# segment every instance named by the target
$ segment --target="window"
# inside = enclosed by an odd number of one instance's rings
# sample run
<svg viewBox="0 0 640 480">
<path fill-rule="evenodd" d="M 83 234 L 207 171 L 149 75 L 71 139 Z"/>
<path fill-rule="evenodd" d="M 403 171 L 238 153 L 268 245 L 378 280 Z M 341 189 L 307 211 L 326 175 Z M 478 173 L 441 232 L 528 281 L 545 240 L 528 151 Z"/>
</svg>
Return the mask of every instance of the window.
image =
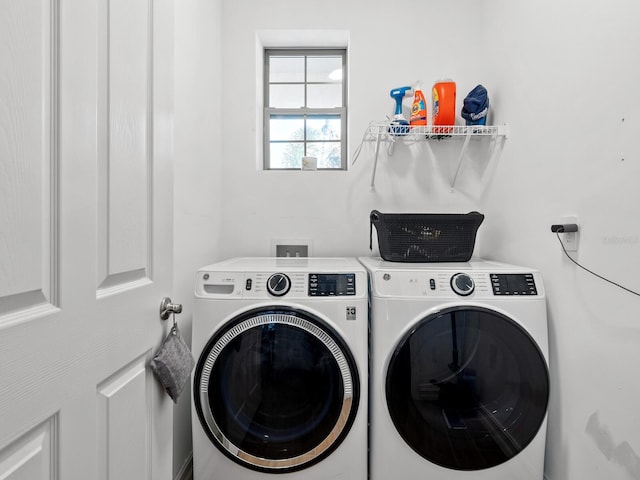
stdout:
<svg viewBox="0 0 640 480">
<path fill-rule="evenodd" d="M 312 156 L 317 158 L 317 168 L 327 170 L 346 170 L 346 49 L 266 49 L 265 54 L 265 68 L 264 169 L 270 170 L 300 169 L 302 156 Z"/>
</svg>

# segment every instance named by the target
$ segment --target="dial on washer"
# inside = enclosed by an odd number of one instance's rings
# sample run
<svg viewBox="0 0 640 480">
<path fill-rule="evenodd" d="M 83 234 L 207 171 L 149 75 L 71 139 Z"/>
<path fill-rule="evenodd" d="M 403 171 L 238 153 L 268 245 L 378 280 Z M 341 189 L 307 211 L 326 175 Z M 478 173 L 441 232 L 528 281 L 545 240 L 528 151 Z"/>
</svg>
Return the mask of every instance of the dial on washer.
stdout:
<svg viewBox="0 0 640 480">
<path fill-rule="evenodd" d="M 267 282 L 267 289 L 270 294 L 276 296 L 283 296 L 290 290 L 291 286 L 291 282 L 290 278 L 286 275 L 281 273 L 277 273 L 270 276 Z"/>
</svg>

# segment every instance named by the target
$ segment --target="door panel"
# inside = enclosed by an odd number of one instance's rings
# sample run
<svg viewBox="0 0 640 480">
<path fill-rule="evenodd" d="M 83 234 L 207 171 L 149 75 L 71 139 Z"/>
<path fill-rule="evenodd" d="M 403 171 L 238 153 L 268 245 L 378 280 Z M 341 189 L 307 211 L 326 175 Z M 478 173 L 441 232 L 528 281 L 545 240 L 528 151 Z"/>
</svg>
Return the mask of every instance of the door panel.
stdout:
<svg viewBox="0 0 640 480">
<path fill-rule="evenodd" d="M 51 480 L 57 478 L 54 466 L 56 442 L 55 444 L 57 418 L 53 417 L 12 442 L 11 448 L 6 448 L 0 455 L 0 477 L 4 480 Z"/>
<path fill-rule="evenodd" d="M 57 163 L 54 126 L 56 81 L 53 74 L 57 64 L 55 17 L 58 3 L 47 0 L 4 1 L 0 13 L 0 121 L 0 158 L 2 162 L 0 181 L 0 247 L 3 257 L 0 278 L 0 315 L 55 303 L 56 263 L 55 221 L 57 214 L 54 186 Z"/>
<path fill-rule="evenodd" d="M 70 479 L 168 480 L 171 476 L 173 404 L 146 366 L 171 325 L 159 319 L 159 299 L 172 293 L 172 136 L 173 0 L 1 0 L 0 11 L 0 257 L 0 477 L 14 479 Z"/>
<path fill-rule="evenodd" d="M 125 367 L 103 383 L 98 386 L 98 405 L 97 412 L 99 424 L 99 480 L 116 480 L 122 478 L 132 478 L 147 479 L 151 477 L 145 451 L 141 447 L 146 445 L 151 433 L 149 429 L 149 414 L 152 410 L 150 399 L 149 378 L 145 368 L 146 354 Z"/>
<path fill-rule="evenodd" d="M 100 48 L 99 59 L 99 70 L 104 73 L 101 93 L 105 96 L 106 102 L 99 118 L 99 134 L 106 139 L 106 148 L 100 152 L 98 194 L 100 235 L 99 242 L 99 279 L 100 289 L 149 278 L 150 229 L 152 220 L 150 207 L 152 152 L 151 96 L 152 92 L 152 51 L 150 47 L 151 17 L 151 1 L 111 0 L 103 3 L 105 16 L 98 40 Z"/>
</svg>

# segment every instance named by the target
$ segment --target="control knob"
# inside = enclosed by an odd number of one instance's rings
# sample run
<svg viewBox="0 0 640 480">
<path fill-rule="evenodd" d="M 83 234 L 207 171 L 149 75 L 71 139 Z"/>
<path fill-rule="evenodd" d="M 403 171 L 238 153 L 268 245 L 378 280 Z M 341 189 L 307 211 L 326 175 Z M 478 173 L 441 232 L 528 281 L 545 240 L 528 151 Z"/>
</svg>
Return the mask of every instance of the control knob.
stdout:
<svg viewBox="0 0 640 480">
<path fill-rule="evenodd" d="M 457 273 L 452 276 L 450 281 L 451 287 L 455 293 L 461 296 L 467 296 L 471 294 L 474 290 L 475 284 L 471 276 L 465 273 Z"/>
<path fill-rule="evenodd" d="M 291 286 L 291 282 L 290 278 L 286 275 L 282 273 L 277 273 L 270 276 L 267 282 L 267 289 L 270 294 L 276 296 L 284 296 L 290 290 Z"/>
</svg>

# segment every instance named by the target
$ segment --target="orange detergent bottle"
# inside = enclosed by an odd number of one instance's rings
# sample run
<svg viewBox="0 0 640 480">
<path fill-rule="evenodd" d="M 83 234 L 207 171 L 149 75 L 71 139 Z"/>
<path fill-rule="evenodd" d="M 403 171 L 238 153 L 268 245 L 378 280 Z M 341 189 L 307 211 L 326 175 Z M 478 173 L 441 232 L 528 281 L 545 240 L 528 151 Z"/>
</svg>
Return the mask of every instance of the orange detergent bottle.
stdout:
<svg viewBox="0 0 640 480">
<path fill-rule="evenodd" d="M 440 81 L 435 83 L 432 90 L 432 122 L 434 126 L 451 126 L 455 125 L 456 83 L 450 80 Z M 449 133 L 453 130 L 450 128 L 446 129 L 442 128 L 442 133 Z"/>
<path fill-rule="evenodd" d="M 419 83 L 417 83 L 414 89 L 414 98 L 411 110 L 410 122 L 410 126 L 423 126 L 427 125 L 427 115 L 426 100 Z"/>
</svg>

